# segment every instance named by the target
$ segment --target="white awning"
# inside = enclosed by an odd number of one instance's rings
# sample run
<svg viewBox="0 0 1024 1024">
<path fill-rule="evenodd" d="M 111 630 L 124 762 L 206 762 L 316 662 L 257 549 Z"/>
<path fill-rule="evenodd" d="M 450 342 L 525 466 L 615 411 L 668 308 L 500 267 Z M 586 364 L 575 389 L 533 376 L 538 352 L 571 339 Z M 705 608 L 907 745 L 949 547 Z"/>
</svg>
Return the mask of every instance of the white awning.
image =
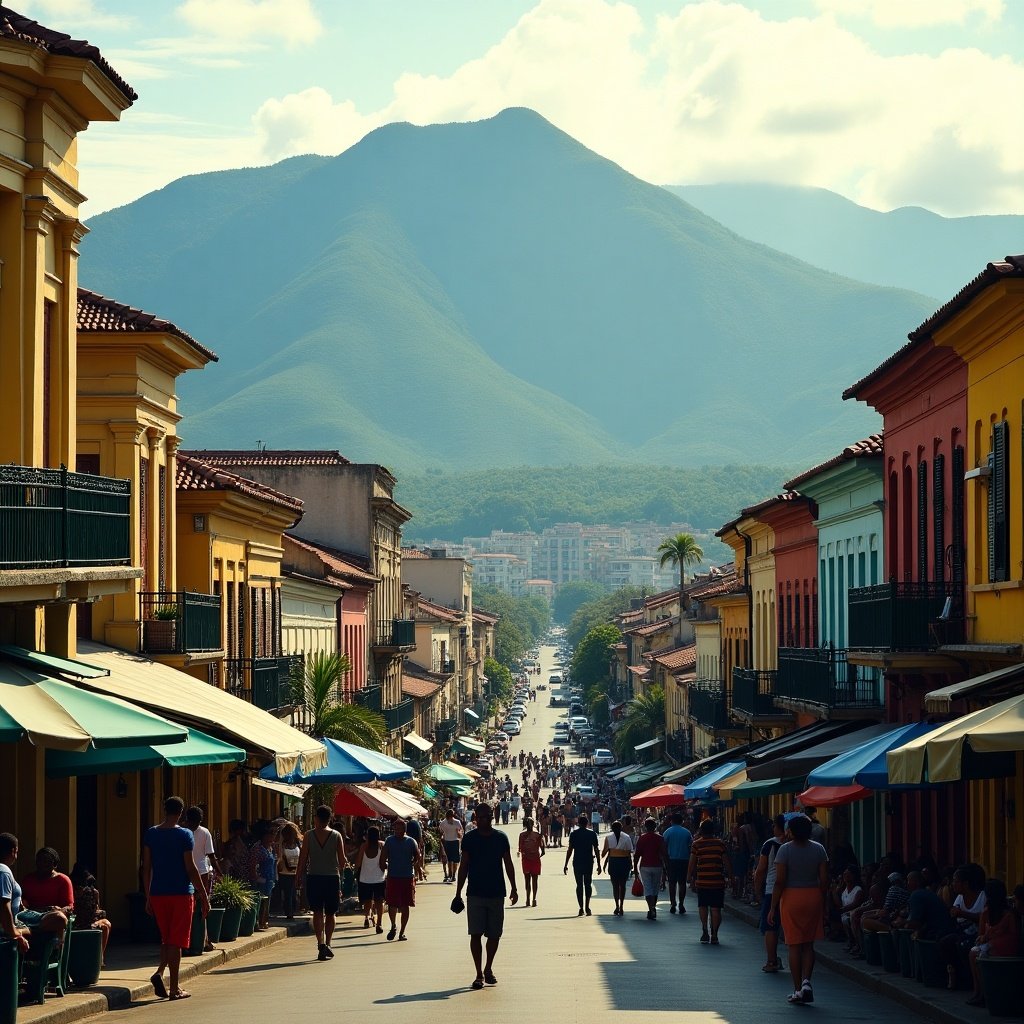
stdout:
<svg viewBox="0 0 1024 1024">
<path fill-rule="evenodd" d="M 987 696 L 990 692 L 1005 686 L 1010 686 L 1019 680 L 1024 680 L 1024 664 L 1017 664 L 1008 666 L 926 693 L 925 698 L 926 711 L 939 712 L 950 711 L 953 700 Z"/>
<path fill-rule="evenodd" d="M 472 709 L 468 707 L 464 709 L 464 714 L 476 720 L 479 720 L 479 715 Z"/>
<path fill-rule="evenodd" d="M 403 737 L 404 742 L 424 752 L 431 750 L 434 744 L 429 740 L 423 737 L 414 731 L 412 731 Z"/>
<path fill-rule="evenodd" d="M 262 779 L 258 777 L 252 777 L 250 780 L 253 785 L 279 793 L 283 795 L 298 799 L 303 799 L 309 787 L 306 785 L 291 784 Z"/>
<path fill-rule="evenodd" d="M 648 750 L 653 748 L 664 741 L 663 735 L 633 746 L 635 751 L 639 751 Z"/>
</svg>

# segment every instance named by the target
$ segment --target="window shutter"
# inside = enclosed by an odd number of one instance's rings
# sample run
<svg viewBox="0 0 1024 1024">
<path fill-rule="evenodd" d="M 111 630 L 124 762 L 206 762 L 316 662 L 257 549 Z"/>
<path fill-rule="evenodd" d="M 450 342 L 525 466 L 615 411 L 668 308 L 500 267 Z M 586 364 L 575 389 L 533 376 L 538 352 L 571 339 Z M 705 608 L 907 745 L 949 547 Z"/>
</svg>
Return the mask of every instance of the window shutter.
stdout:
<svg viewBox="0 0 1024 1024">
<path fill-rule="evenodd" d="M 965 451 L 963 445 L 954 447 L 953 452 L 951 517 L 952 569 L 952 577 L 955 582 L 962 582 L 964 578 L 964 535 Z"/>
<path fill-rule="evenodd" d="M 928 521 L 927 516 L 928 494 L 927 461 L 921 461 L 918 466 L 917 523 L 917 547 L 918 563 L 917 570 L 919 582 L 926 582 L 928 578 Z"/>
<path fill-rule="evenodd" d="M 945 509 L 944 482 L 944 456 L 940 454 L 935 457 L 933 464 L 933 524 L 934 562 L 933 579 L 937 582 L 942 582 L 945 577 Z"/>
<path fill-rule="evenodd" d="M 990 557 L 991 581 L 996 582 L 1008 580 L 1009 546 L 1009 465 L 1008 461 L 1009 435 L 1008 423 L 1004 421 L 994 425 L 992 437 L 992 470 L 990 480 L 990 530 L 992 538 Z"/>
</svg>

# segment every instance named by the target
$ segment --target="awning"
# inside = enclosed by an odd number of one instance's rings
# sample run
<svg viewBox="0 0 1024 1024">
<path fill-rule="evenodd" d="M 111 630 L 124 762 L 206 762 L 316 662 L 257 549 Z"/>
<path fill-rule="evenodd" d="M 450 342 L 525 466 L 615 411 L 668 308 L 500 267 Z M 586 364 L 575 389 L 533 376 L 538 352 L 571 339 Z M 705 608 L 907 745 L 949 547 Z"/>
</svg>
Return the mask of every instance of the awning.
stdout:
<svg viewBox="0 0 1024 1024">
<path fill-rule="evenodd" d="M 108 675 L 107 669 L 43 652 L 34 651 L 14 645 L 0 645 L 0 656 L 48 675 L 58 673 L 71 676 L 78 679 L 85 679 Z"/>
<path fill-rule="evenodd" d="M 719 790 L 719 796 L 723 798 L 727 796 L 732 799 L 751 799 L 787 793 L 795 793 L 801 790 L 804 784 L 803 776 L 798 778 L 776 779 L 763 780 L 758 782 L 750 781 L 744 782 L 736 786 L 727 793 Z"/>
<path fill-rule="evenodd" d="M 891 723 L 864 725 L 855 731 L 845 730 L 809 746 L 804 744 L 768 761 L 762 760 L 755 765 L 748 764 L 747 773 L 749 781 L 763 781 L 769 779 L 804 778 L 817 767 L 861 744 L 891 730 Z"/>
<path fill-rule="evenodd" d="M 130 653 L 82 641 L 80 651 L 92 664 L 109 670 L 110 676 L 85 680 L 81 685 L 89 689 L 124 698 L 134 703 L 169 716 L 172 720 L 216 733 L 228 735 L 247 750 L 272 759 L 278 776 L 288 776 L 300 769 L 307 774 L 327 764 L 327 755 L 323 743 L 291 727 L 260 708 L 183 672 Z"/>
<path fill-rule="evenodd" d="M 976 777 L 987 777 L 982 772 L 990 772 L 992 777 L 1013 774 L 1013 760 L 989 755 L 1008 754 L 1024 750 L 1024 695 L 1018 695 L 1000 703 L 977 711 L 940 726 L 887 754 L 887 763 L 890 783 L 914 785 L 924 782 L 952 782 L 972 774 Z M 972 757 L 987 759 L 988 765 L 971 764 Z"/>
<path fill-rule="evenodd" d="M 424 816 L 429 814 L 428 808 L 426 808 L 409 793 L 394 787 L 382 787 L 388 793 L 390 798 L 397 804 L 406 807 L 406 816 Z"/>
<path fill-rule="evenodd" d="M 659 807 L 679 805 L 685 801 L 684 789 L 681 785 L 663 784 L 642 792 L 630 798 L 630 805 L 638 807 Z"/>
<path fill-rule="evenodd" d="M 403 735 L 403 741 L 413 747 L 424 752 L 429 751 L 433 748 L 433 743 L 420 735 L 414 731 Z"/>
<path fill-rule="evenodd" d="M 744 767 L 744 761 L 731 760 L 719 765 L 715 768 L 701 776 L 685 787 L 685 799 L 714 799 L 717 795 L 713 788 L 713 783 L 730 775 Z"/>
<path fill-rule="evenodd" d="M 480 716 L 470 707 L 465 708 L 463 713 L 469 717 L 475 720 L 479 720 Z"/>
<path fill-rule="evenodd" d="M 470 781 L 468 777 L 461 769 L 456 770 L 441 764 L 431 764 L 426 771 L 427 776 L 435 782 L 443 786 L 450 787 L 466 785 Z"/>
<path fill-rule="evenodd" d="M 759 749 L 762 744 L 747 744 L 735 747 L 731 747 L 667 773 L 663 781 L 671 783 L 680 782 L 695 778 L 728 761 L 737 761 L 753 750 Z"/>
<path fill-rule="evenodd" d="M 448 785 L 447 787 L 452 794 L 456 796 L 468 797 L 473 795 L 473 787 L 470 785 Z"/>
<path fill-rule="evenodd" d="M 806 807 L 825 807 L 840 806 L 859 801 L 867 798 L 873 795 L 873 790 L 855 784 L 847 786 L 811 786 L 799 794 L 798 798 L 801 804 Z"/>
<path fill-rule="evenodd" d="M 425 796 L 429 799 L 436 799 L 438 795 L 437 791 L 427 784 L 423 784 L 422 789 Z"/>
<path fill-rule="evenodd" d="M 925 698 L 925 707 L 927 711 L 940 712 L 948 712 L 951 708 L 953 701 L 960 699 L 990 697 L 994 695 L 1005 696 L 1004 688 L 1008 688 L 1010 693 L 1015 685 L 1024 681 L 1024 664 L 1014 664 L 926 693 Z"/>
<path fill-rule="evenodd" d="M 309 787 L 308 785 L 293 784 L 285 783 L 262 779 L 258 777 L 254 777 L 250 780 L 252 785 L 269 790 L 296 799 L 303 799 Z"/>
<path fill-rule="evenodd" d="M 857 789 L 876 790 L 890 788 L 886 759 L 887 752 L 902 746 L 914 739 L 933 731 L 937 725 L 919 722 L 893 728 L 855 746 L 811 771 L 806 780 L 807 787 L 853 787 Z"/>
<path fill-rule="evenodd" d="M 464 777 L 464 779 L 475 780 L 480 778 L 480 774 L 472 769 L 458 763 L 451 761 L 440 762 L 442 767 L 458 773 Z"/>
<path fill-rule="evenodd" d="M 278 774 L 274 764 L 269 764 L 260 770 L 260 777 L 274 781 L 315 784 L 339 784 L 367 782 L 377 780 L 390 781 L 412 778 L 413 769 L 405 763 L 380 752 L 371 750 L 358 745 L 325 737 L 322 741 L 327 753 L 327 764 L 323 767 L 308 773 L 298 769 L 284 776 Z"/>
<path fill-rule="evenodd" d="M 605 777 L 613 781 L 617 781 L 633 773 L 640 769 L 641 765 L 637 763 L 632 763 L 625 766 L 621 766 L 610 769 L 605 772 Z"/>
<path fill-rule="evenodd" d="M 246 752 L 196 730 L 188 729 L 186 741 L 160 745 L 144 745 L 116 748 L 93 749 L 81 751 L 48 750 L 46 754 L 46 775 L 52 778 L 61 778 L 138 771 L 165 766 L 176 767 L 215 764 L 236 764 L 246 759 Z"/>
<path fill-rule="evenodd" d="M 485 752 L 485 744 L 479 742 L 467 737 L 457 737 L 453 742 L 450 749 L 452 753 L 471 754 L 479 754 Z"/>
<path fill-rule="evenodd" d="M 16 742 L 26 737 L 37 746 L 67 750 L 84 751 L 94 747 L 128 747 L 143 744 L 184 742 L 188 734 L 185 728 L 118 698 L 89 692 L 72 684 L 6 661 L 0 661 L 0 742 Z"/>
<path fill-rule="evenodd" d="M 660 761 L 650 764 L 641 766 L 638 770 L 622 780 L 625 787 L 634 788 L 645 786 L 665 773 L 671 766 L 665 762 Z"/>
<path fill-rule="evenodd" d="M 660 736 L 636 745 L 635 745 L 633 749 L 638 752 L 651 749 L 664 742 L 664 736 Z"/>
<path fill-rule="evenodd" d="M 628 666 L 628 671 L 638 676 L 646 675 L 649 671 L 649 666 L 642 665 L 640 666 Z"/>
<path fill-rule="evenodd" d="M 762 765 L 824 742 L 831 738 L 859 728 L 863 723 L 853 720 L 842 720 L 838 721 L 821 721 L 792 731 L 774 739 L 759 744 L 747 752 L 746 763 L 750 766 Z"/>
</svg>

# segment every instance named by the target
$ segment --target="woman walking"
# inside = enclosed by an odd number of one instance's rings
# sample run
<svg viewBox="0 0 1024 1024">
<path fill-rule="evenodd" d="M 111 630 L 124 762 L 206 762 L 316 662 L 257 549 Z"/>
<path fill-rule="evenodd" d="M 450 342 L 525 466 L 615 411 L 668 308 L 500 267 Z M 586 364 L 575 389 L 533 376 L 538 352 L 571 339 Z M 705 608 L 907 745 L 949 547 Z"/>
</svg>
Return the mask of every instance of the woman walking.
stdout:
<svg viewBox="0 0 1024 1024">
<path fill-rule="evenodd" d="M 281 890 L 283 909 L 288 920 L 294 920 L 296 905 L 296 874 L 301 847 L 298 829 L 294 823 L 288 822 L 282 827 L 280 837 L 280 847 L 277 867 L 278 875 L 278 883 Z"/>
<path fill-rule="evenodd" d="M 770 918 L 774 922 L 780 920 L 789 949 L 789 963 L 794 990 L 787 998 L 789 1003 L 799 1005 L 814 1002 L 811 979 L 815 962 L 814 941 L 823 938 L 824 902 L 829 883 L 827 854 L 823 846 L 811 839 L 812 822 L 805 815 L 799 815 L 789 819 L 788 830 L 792 840 L 781 847 L 775 859 L 776 874 Z"/>
<path fill-rule="evenodd" d="M 269 928 L 269 904 L 277 879 L 277 854 L 274 848 L 275 836 L 273 829 L 269 822 L 263 822 L 258 829 L 258 841 L 253 850 L 253 882 L 259 894 L 267 899 L 261 901 L 256 930 L 261 931 Z"/>
<path fill-rule="evenodd" d="M 364 910 L 363 928 L 370 928 L 372 917 L 377 935 L 383 933 L 382 923 L 385 891 L 385 873 L 380 864 L 382 848 L 379 829 L 375 826 L 370 826 L 367 831 L 365 840 L 361 845 L 356 855 L 355 866 L 359 900 Z"/>
<path fill-rule="evenodd" d="M 519 837 L 518 850 L 522 863 L 522 868 L 525 880 L 526 906 L 537 907 L 537 887 L 539 876 L 541 872 L 541 859 L 544 855 L 545 845 L 542 838 L 534 829 L 534 822 L 529 816 L 523 819 L 524 830 Z"/>
<path fill-rule="evenodd" d="M 633 859 L 635 872 L 641 879 L 648 908 L 647 920 L 656 920 L 657 914 L 656 908 L 662 881 L 667 872 L 667 851 L 663 837 L 657 831 L 657 821 L 649 816 L 644 822 L 644 832 L 636 842 Z"/>
<path fill-rule="evenodd" d="M 611 823 L 611 832 L 605 836 L 603 847 L 605 859 L 605 869 L 611 882 L 615 908 L 612 914 L 623 917 L 627 881 L 629 877 L 633 848 L 632 840 L 624 830 L 621 821 L 616 820 Z"/>
</svg>

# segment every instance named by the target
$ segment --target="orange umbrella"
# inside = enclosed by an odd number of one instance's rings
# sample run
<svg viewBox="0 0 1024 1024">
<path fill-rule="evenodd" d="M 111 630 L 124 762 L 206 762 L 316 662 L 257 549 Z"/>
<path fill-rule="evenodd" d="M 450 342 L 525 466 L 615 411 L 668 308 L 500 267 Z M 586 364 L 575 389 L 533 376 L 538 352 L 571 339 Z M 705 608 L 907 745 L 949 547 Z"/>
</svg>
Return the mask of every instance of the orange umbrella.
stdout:
<svg viewBox="0 0 1024 1024">
<path fill-rule="evenodd" d="M 685 801 L 684 786 L 675 784 L 664 784 L 649 789 L 631 797 L 630 804 L 637 807 L 656 807 L 676 805 L 682 805 Z"/>
</svg>

